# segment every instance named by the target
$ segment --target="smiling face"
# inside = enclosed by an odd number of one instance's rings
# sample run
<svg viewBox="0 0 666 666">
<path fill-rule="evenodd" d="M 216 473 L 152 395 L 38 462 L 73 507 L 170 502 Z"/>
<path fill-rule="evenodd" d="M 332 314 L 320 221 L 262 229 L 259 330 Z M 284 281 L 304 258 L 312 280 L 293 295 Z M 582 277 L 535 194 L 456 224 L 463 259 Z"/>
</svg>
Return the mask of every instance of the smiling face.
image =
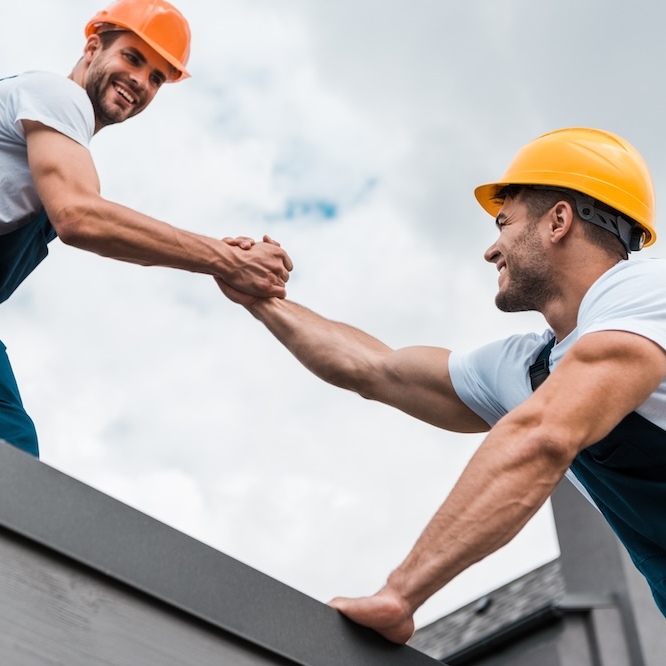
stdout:
<svg viewBox="0 0 666 666">
<path fill-rule="evenodd" d="M 499 290 L 495 302 L 499 309 L 506 312 L 513 312 L 533 310 L 542 312 L 547 304 L 560 295 L 560 290 L 547 261 L 544 243 L 540 233 L 540 222 L 542 218 L 536 219 L 530 216 L 526 207 L 519 197 L 512 197 L 505 200 L 496 221 L 500 234 L 496 242 L 485 252 L 484 259 L 495 264 L 500 274 L 498 281 Z"/>
<path fill-rule="evenodd" d="M 132 32 L 122 32 L 105 47 L 102 38 L 98 35 L 93 35 L 89 38 L 84 55 L 89 64 L 85 75 L 84 86 L 93 106 L 96 122 L 96 131 L 107 125 L 118 123 L 138 114 L 147 107 L 172 70 L 171 65 L 161 56 Z"/>
</svg>

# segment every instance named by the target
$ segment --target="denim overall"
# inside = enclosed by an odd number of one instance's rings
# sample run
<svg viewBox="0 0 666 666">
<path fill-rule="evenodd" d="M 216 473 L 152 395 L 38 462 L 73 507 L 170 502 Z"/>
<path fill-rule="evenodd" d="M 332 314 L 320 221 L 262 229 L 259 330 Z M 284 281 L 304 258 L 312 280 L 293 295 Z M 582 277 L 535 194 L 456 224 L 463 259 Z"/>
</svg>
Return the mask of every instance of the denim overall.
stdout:
<svg viewBox="0 0 666 666">
<path fill-rule="evenodd" d="M 48 219 L 46 213 L 42 210 L 23 226 L 7 234 L 0 236 L 0 303 L 8 299 L 20 284 L 48 254 L 48 243 L 56 237 L 56 233 Z M 36 457 L 39 455 L 38 443 L 34 424 L 24 409 L 13 372 L 4 345 L 0 341 L 0 438 Z"/>
<path fill-rule="evenodd" d="M 632 411 L 603 439 L 580 452 L 569 467 L 589 493 L 605 518 L 628 551 L 636 567 L 646 577 L 657 605 L 666 617 L 666 432 L 637 413 Z M 533 391 L 548 376 L 548 362 L 554 339 L 541 352 L 537 360 L 529 369 Z"/>
</svg>

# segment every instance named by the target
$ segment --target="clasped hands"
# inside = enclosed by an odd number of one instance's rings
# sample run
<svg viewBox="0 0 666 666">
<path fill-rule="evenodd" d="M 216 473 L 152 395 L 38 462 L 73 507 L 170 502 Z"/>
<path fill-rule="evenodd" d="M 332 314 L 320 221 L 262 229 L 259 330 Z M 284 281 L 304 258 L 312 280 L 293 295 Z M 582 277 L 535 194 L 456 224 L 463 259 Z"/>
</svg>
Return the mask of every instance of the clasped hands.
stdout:
<svg viewBox="0 0 666 666">
<path fill-rule="evenodd" d="M 265 235 L 260 243 L 243 236 L 234 238 L 226 237 L 220 240 L 233 250 L 229 256 L 225 274 L 213 277 L 222 292 L 232 301 L 246 306 L 251 305 L 256 299 L 273 297 L 286 298 L 286 283 L 289 278 L 289 273 L 293 268 L 293 263 L 278 242 Z"/>
</svg>

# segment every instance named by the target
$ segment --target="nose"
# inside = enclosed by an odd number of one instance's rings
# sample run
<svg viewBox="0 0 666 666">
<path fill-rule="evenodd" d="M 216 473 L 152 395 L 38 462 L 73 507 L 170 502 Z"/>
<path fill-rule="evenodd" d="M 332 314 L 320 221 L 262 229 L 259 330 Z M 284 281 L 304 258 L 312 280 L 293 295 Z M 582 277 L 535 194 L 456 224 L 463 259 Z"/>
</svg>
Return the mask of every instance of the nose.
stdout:
<svg viewBox="0 0 666 666">
<path fill-rule="evenodd" d="M 496 263 L 500 257 L 500 253 L 494 242 L 484 253 L 484 258 L 487 262 L 492 263 Z"/>
<path fill-rule="evenodd" d="M 150 73 L 147 68 L 139 70 L 135 70 L 130 73 L 130 79 L 138 91 L 145 91 L 148 87 Z"/>
</svg>

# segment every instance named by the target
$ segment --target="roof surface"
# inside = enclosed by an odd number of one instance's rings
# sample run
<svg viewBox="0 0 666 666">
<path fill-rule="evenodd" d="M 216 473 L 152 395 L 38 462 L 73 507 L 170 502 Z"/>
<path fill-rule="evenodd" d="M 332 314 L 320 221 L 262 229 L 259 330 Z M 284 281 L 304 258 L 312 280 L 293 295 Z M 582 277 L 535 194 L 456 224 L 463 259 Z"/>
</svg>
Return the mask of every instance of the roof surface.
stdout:
<svg viewBox="0 0 666 666">
<path fill-rule="evenodd" d="M 563 598 L 565 589 L 558 560 L 554 560 L 510 583 L 434 622 L 418 630 L 410 641 L 410 645 L 436 659 L 447 658 L 491 635 L 496 633 L 548 607 L 554 606 Z"/>
<path fill-rule="evenodd" d="M 140 595 L 162 603 L 212 627 L 302 666 L 374 666 L 427 666 L 434 663 L 429 657 L 409 647 L 391 644 L 372 631 L 354 624 L 333 609 L 208 546 L 125 505 L 0 441 L 0 529 L 19 535 L 34 545 L 62 556 L 73 567 L 86 568 L 127 586 Z M 58 605 L 66 604 L 66 600 L 56 599 Z"/>
</svg>

